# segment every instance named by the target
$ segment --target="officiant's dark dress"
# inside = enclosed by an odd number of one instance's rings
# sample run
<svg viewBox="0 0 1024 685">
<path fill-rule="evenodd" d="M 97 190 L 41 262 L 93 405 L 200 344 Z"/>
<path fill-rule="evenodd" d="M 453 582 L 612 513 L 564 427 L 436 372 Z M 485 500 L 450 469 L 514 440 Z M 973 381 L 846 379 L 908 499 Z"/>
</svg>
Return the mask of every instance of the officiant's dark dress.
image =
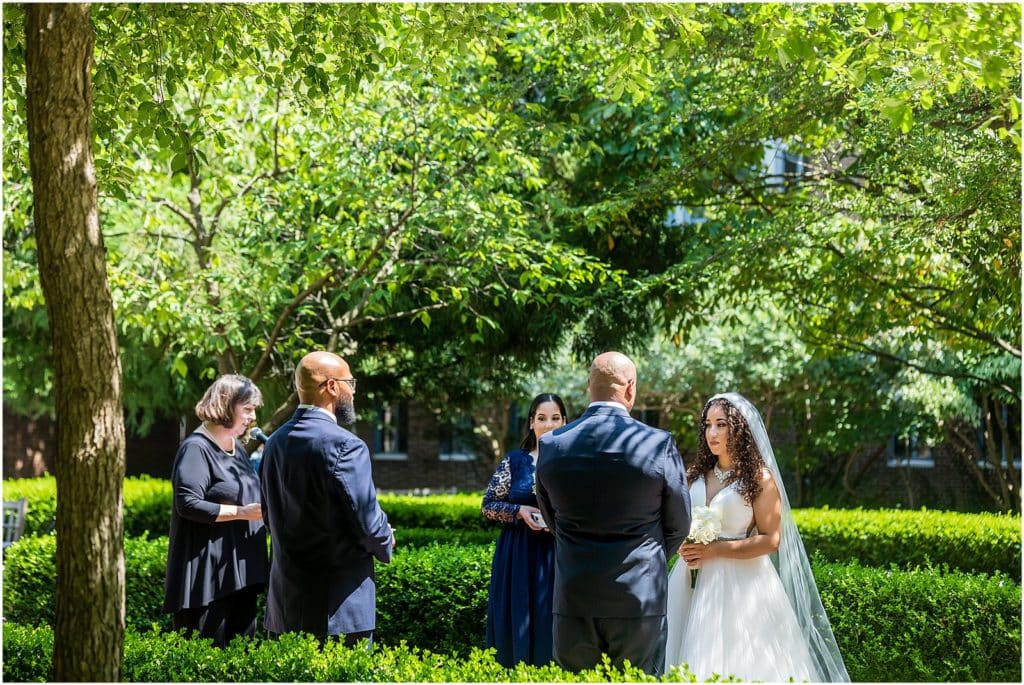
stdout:
<svg viewBox="0 0 1024 685">
<path fill-rule="evenodd" d="M 518 449 L 510 452 L 499 464 L 490 481 L 483 500 L 482 511 L 487 518 L 503 523 L 503 528 L 496 543 L 492 566 L 487 616 L 486 645 L 496 649 L 496 661 L 509 668 L 518 662 L 536 665 L 546 665 L 552 661 L 552 606 L 554 571 L 554 537 L 546 531 L 533 531 L 518 517 L 519 505 L 538 506 L 534 485 L 535 469 L 532 456 L 526 450 Z"/>
</svg>

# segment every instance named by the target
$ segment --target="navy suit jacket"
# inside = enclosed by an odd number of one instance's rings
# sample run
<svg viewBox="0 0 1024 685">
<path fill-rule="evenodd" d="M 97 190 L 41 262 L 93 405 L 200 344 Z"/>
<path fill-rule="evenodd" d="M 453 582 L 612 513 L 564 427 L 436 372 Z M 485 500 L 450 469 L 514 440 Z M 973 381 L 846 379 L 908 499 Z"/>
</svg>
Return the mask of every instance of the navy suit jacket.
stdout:
<svg viewBox="0 0 1024 685">
<path fill-rule="evenodd" d="M 264 520 L 271 534 L 272 557 L 265 622 L 268 632 L 304 631 L 321 637 L 375 629 L 375 596 L 374 557 L 387 564 L 391 558 L 391 535 L 387 517 L 379 506 L 371 476 L 370 454 L 366 444 L 321 410 L 299 408 L 289 421 L 275 431 L 267 442 L 261 466 L 261 485 Z"/>
<path fill-rule="evenodd" d="M 667 560 L 685 539 L 690 528 L 690 501 L 682 461 L 670 433 L 650 427 L 630 417 L 623 407 L 592 405 L 579 419 L 541 437 L 536 480 L 539 506 L 556 539 L 554 613 L 567 616 L 602 618 L 633 618 L 666 615 Z"/>
</svg>

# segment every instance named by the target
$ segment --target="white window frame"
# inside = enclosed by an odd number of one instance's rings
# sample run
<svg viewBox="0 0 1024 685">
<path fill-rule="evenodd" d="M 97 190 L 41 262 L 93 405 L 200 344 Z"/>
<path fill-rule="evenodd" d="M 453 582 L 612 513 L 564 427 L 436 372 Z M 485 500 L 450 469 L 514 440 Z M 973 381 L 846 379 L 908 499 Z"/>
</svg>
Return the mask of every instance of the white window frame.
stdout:
<svg viewBox="0 0 1024 685">
<path fill-rule="evenodd" d="M 476 453 L 459 449 L 458 451 L 446 452 L 442 443 L 440 435 L 438 436 L 439 458 L 440 461 L 451 462 L 465 462 L 476 461 L 480 458 Z M 455 420 L 468 419 L 472 425 L 472 417 L 464 416 L 459 416 Z M 454 425 L 455 421 L 450 422 Z"/>
<path fill-rule="evenodd" d="M 374 420 L 372 428 L 372 438 L 373 442 L 372 459 L 376 461 L 408 461 L 408 451 L 376 451 L 376 446 L 378 442 L 378 433 L 384 429 L 379 418 L 382 411 L 386 415 L 398 408 L 398 424 L 389 429 L 393 432 L 392 441 L 401 443 L 401 422 L 402 402 L 398 402 L 378 402 L 376 408 L 377 415 Z M 408 430 L 406 426 L 405 442 L 408 446 Z"/>
<path fill-rule="evenodd" d="M 896 456 L 895 450 L 898 437 L 894 435 L 889 438 L 887 449 L 887 459 L 886 466 L 892 468 L 911 468 L 926 469 L 935 468 L 934 446 L 926 444 L 925 446 L 928 451 L 928 456 L 924 457 L 916 456 L 919 454 L 918 447 L 918 440 L 916 435 L 910 437 L 907 441 L 910 452 L 912 456 Z"/>
</svg>

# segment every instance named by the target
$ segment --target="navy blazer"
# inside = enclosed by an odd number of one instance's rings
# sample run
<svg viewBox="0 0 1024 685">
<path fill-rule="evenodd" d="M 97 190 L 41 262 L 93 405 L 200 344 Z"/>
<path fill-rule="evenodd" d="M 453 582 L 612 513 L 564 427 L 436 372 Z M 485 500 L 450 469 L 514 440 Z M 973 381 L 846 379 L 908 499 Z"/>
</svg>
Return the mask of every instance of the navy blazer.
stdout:
<svg viewBox="0 0 1024 685">
<path fill-rule="evenodd" d="M 687 537 L 690 525 L 690 500 L 682 461 L 671 434 L 648 426 L 630 417 L 624 408 L 608 405 L 591 406 L 578 420 L 540 437 L 537 473 L 538 504 L 556 539 L 554 613 L 568 616 L 602 618 L 632 618 L 666 615 L 667 560 Z"/>
<path fill-rule="evenodd" d="M 379 506 L 372 480 L 369 450 L 364 441 L 338 425 L 333 418 L 321 410 L 299 408 L 289 421 L 273 432 L 265 447 L 261 468 L 261 485 L 264 520 L 271 534 L 272 557 L 265 621 L 266 630 L 276 633 L 303 631 L 322 637 L 375 629 L 375 596 L 374 557 L 385 563 L 391 560 L 392 542 L 387 517 Z"/>
</svg>

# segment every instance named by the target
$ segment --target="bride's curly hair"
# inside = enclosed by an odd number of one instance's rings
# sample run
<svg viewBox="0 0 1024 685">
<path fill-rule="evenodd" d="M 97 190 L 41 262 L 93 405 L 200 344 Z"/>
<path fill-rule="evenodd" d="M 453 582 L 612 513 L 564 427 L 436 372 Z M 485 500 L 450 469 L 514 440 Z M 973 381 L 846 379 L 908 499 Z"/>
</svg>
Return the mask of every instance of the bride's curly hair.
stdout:
<svg viewBox="0 0 1024 685">
<path fill-rule="evenodd" d="M 734 465 L 734 473 L 731 480 L 739 479 L 739 492 L 751 506 L 762 490 L 761 479 L 765 464 L 757 448 L 748 424 L 739 411 L 727 400 L 719 398 L 709 401 L 702 411 L 699 427 L 699 444 L 697 457 L 687 470 L 687 481 L 692 483 L 712 469 L 717 462 L 717 458 L 711 451 L 707 442 L 705 426 L 710 408 L 714 406 L 721 407 L 725 413 L 728 425 L 728 451 Z"/>
</svg>

